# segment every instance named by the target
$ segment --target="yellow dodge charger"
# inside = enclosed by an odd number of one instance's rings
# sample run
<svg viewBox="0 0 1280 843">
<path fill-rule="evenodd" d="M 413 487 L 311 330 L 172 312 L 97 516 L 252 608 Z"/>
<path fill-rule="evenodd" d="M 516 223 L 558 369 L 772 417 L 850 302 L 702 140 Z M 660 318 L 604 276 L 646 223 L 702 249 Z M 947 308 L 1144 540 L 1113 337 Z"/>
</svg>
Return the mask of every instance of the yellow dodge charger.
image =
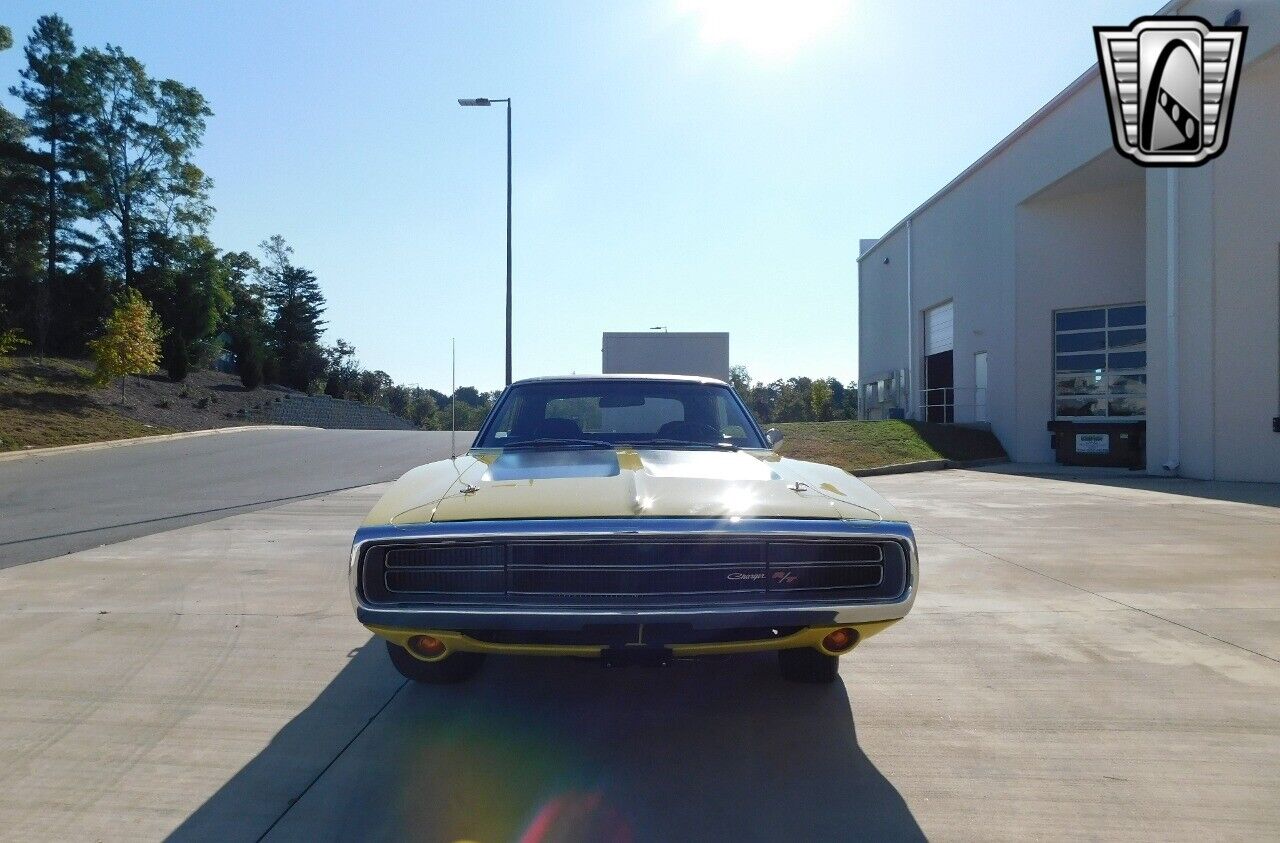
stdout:
<svg viewBox="0 0 1280 843">
<path fill-rule="evenodd" d="M 350 559 L 350 590 L 357 618 L 385 641 L 393 664 L 405 677 L 422 682 L 453 682 L 475 675 L 487 654 L 596 657 L 608 665 L 651 663 L 701 655 L 776 650 L 782 676 L 798 681 L 829 682 L 837 677 L 838 657 L 906 615 L 916 596 L 918 565 L 914 533 L 886 502 L 854 477 L 831 466 L 783 458 L 771 449 L 782 440 L 779 431 L 762 432 L 733 390 L 722 381 L 691 377 L 621 375 L 539 378 L 515 382 L 502 393 L 467 455 L 414 468 L 392 486 L 356 533 Z"/>
</svg>

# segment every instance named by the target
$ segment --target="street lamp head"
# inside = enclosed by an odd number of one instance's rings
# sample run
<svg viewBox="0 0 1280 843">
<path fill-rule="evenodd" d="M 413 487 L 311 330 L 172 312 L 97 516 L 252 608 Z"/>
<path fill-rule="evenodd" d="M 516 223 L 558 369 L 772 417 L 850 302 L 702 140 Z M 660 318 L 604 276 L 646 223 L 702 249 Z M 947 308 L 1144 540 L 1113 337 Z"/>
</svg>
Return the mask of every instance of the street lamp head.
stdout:
<svg viewBox="0 0 1280 843">
<path fill-rule="evenodd" d="M 480 98 L 466 99 L 460 98 L 457 100 L 460 106 L 490 106 L 491 102 L 488 98 Z"/>
</svg>

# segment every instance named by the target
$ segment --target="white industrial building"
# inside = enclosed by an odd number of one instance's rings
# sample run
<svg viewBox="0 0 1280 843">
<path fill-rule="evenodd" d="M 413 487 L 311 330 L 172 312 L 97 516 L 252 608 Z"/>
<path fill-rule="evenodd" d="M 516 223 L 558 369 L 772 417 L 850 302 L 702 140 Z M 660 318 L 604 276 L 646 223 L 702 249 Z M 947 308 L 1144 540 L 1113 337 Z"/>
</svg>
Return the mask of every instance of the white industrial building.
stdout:
<svg viewBox="0 0 1280 843">
<path fill-rule="evenodd" d="M 1218 26 L 1237 8 L 1248 35 L 1227 148 L 1221 156 L 1197 168 L 1143 168 L 1115 152 L 1100 73 L 1093 67 L 878 240 L 863 242 L 858 265 L 861 408 L 864 418 L 900 417 L 962 423 L 988 422 L 1014 461 L 1053 462 L 1055 442 L 1080 447 L 1074 460 L 1106 462 L 1129 453 L 1150 473 L 1223 480 L 1280 481 L 1280 95 L 1280 2 L 1170 2 L 1159 15 L 1197 15 Z"/>
<path fill-rule="evenodd" d="M 728 381 L 730 374 L 729 334 L 725 332 L 668 332 L 664 330 L 653 330 L 646 332 L 604 332 L 602 339 L 602 372 L 606 374 L 671 374 L 707 377 Z"/>
</svg>

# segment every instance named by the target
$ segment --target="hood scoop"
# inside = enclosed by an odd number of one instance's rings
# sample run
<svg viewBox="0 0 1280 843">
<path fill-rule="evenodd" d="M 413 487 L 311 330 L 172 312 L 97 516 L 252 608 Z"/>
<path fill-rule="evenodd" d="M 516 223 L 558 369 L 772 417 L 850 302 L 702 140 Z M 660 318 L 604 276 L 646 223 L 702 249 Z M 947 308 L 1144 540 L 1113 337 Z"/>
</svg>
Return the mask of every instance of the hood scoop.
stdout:
<svg viewBox="0 0 1280 843">
<path fill-rule="evenodd" d="M 480 480 L 489 482 L 600 477 L 613 477 L 620 473 L 619 457 L 614 450 L 596 450 L 554 451 L 526 451 L 504 452 L 490 464 Z"/>
<path fill-rule="evenodd" d="M 729 481 L 764 481 L 777 480 L 781 477 L 761 460 L 746 453 L 736 452 L 654 450 L 637 449 L 644 471 L 654 478 L 684 478 Z"/>
</svg>

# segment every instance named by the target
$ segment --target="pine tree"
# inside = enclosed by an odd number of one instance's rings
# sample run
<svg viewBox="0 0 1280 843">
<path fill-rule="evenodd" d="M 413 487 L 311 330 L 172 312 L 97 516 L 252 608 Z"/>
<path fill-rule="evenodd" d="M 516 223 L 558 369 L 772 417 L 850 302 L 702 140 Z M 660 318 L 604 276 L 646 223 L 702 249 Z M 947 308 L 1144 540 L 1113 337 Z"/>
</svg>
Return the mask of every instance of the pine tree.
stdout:
<svg viewBox="0 0 1280 843">
<path fill-rule="evenodd" d="M 43 354 L 51 316 L 49 300 L 62 259 L 64 242 L 74 235 L 71 228 L 75 215 L 72 191 L 63 188 L 64 174 L 73 168 L 71 148 L 77 135 L 80 91 L 76 51 L 71 29 L 61 17 L 56 14 L 41 16 L 37 21 L 24 52 L 28 64 L 20 72 L 23 82 L 10 88 L 10 92 L 25 103 L 27 129 L 43 148 L 38 160 L 46 181 L 45 220 L 45 281 L 35 289 L 34 316 L 38 352 Z"/>
<path fill-rule="evenodd" d="M 322 375 L 326 367 L 326 360 L 319 342 L 324 321 L 325 299 L 315 275 L 308 270 L 293 265 L 291 261 L 292 250 L 280 235 L 276 235 L 261 244 L 266 256 L 259 275 L 272 316 L 272 336 L 275 355 L 279 362 L 280 376 L 284 384 L 305 391 L 314 379 Z"/>
<path fill-rule="evenodd" d="M 29 128 L 23 120 L 0 105 L 0 235 L 0 310 L 7 310 L 14 330 L 25 328 L 27 333 L 36 333 L 32 328 L 41 322 L 32 305 L 39 299 L 38 289 L 43 285 L 45 244 L 44 210 L 45 182 L 38 155 L 25 144 Z M 11 35 L 7 28 L 0 26 L 0 51 L 12 46 Z"/>
<path fill-rule="evenodd" d="M 159 319 L 139 292 L 130 288 L 118 300 L 115 308 L 107 321 L 103 336 L 88 344 L 96 365 L 96 381 L 103 386 L 116 376 L 121 378 L 122 402 L 125 396 L 125 376 L 132 374 L 149 374 L 156 371 L 161 352 L 162 327 Z"/>
</svg>

